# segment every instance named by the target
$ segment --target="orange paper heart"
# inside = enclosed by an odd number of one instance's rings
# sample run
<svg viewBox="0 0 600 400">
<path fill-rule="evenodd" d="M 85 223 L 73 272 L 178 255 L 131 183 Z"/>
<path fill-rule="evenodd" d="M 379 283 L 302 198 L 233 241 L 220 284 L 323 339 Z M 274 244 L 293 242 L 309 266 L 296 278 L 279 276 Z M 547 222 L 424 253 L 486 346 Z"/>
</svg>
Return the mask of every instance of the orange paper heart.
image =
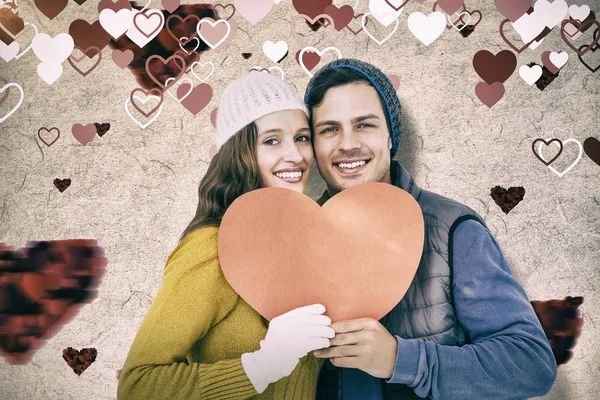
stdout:
<svg viewBox="0 0 600 400">
<path fill-rule="evenodd" d="M 424 225 L 422 212 L 418 204 L 409 193 L 392 185 L 383 183 L 366 183 L 344 190 L 333 197 L 321 208 L 305 194 L 282 188 L 264 188 L 247 193 L 234 201 L 223 217 L 219 232 L 218 252 L 224 276 L 237 293 L 252 307 L 268 320 L 298 307 L 318 303 L 325 305 L 327 314 L 333 321 L 369 317 L 379 320 L 401 300 L 411 284 L 422 254 L 424 239 Z"/>
</svg>

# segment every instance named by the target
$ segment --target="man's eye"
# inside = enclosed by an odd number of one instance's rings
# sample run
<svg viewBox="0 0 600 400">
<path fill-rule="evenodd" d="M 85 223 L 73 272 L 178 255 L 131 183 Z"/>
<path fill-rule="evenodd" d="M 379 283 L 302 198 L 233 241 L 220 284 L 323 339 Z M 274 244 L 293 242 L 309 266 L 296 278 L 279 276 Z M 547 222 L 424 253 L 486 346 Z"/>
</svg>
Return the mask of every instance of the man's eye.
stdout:
<svg viewBox="0 0 600 400">
<path fill-rule="evenodd" d="M 373 127 L 373 125 L 366 123 L 361 123 L 360 125 L 359 123 L 359 128 L 364 127 Z"/>
<path fill-rule="evenodd" d="M 328 127 L 330 128 L 326 128 L 320 132 L 321 134 L 326 133 L 334 132 L 332 131 L 336 128 L 332 127 Z"/>
</svg>

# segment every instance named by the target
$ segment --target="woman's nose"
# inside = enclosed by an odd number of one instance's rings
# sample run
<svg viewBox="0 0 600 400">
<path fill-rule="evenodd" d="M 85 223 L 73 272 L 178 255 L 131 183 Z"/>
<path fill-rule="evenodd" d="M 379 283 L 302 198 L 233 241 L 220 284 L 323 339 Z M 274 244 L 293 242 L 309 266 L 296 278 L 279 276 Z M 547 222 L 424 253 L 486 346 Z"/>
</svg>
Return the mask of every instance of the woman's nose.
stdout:
<svg viewBox="0 0 600 400">
<path fill-rule="evenodd" d="M 303 160 L 303 158 L 295 142 L 291 143 L 289 143 L 285 146 L 283 159 L 290 162 L 299 163 Z"/>
</svg>

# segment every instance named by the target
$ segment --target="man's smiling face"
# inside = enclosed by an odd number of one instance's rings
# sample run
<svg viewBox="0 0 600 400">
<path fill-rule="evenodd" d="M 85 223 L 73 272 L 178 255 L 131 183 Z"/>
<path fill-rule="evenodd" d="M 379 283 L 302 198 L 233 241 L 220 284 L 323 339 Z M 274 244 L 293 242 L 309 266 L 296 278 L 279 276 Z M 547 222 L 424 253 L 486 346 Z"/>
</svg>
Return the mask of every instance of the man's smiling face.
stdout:
<svg viewBox="0 0 600 400">
<path fill-rule="evenodd" d="M 375 88 L 365 83 L 352 83 L 330 88 L 326 93 L 321 104 L 312 108 L 312 124 L 314 131 L 313 142 L 318 168 L 327 185 L 329 192 L 332 196 L 340 191 L 365 182 L 380 182 L 391 183 L 390 174 L 390 153 L 392 143 L 381 101 Z"/>
</svg>

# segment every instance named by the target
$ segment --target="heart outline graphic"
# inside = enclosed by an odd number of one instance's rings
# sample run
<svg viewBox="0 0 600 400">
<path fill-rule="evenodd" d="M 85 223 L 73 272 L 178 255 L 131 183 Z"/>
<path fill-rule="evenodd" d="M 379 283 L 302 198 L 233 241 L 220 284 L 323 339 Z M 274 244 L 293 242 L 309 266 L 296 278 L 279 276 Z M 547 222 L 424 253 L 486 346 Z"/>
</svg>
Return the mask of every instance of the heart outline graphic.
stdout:
<svg viewBox="0 0 600 400">
<path fill-rule="evenodd" d="M 270 74 L 271 70 L 276 69 L 274 70 L 278 70 L 280 74 L 280 78 L 283 80 L 285 80 L 285 76 L 284 71 L 281 67 L 277 66 L 274 66 L 267 69 L 267 68 L 262 67 L 258 66 L 255 66 L 251 68 L 250 71 L 255 70 L 261 72 L 265 71 Z"/>
<path fill-rule="evenodd" d="M 292 18 L 290 26 L 291 34 L 300 44 L 304 46 L 308 46 L 308 43 L 306 42 L 299 36 L 295 30 L 295 24 L 297 20 L 302 18 L 307 21 L 313 26 L 320 18 L 326 19 L 329 24 L 323 29 L 330 34 L 325 34 L 321 41 L 326 41 L 333 35 L 334 31 L 334 21 L 332 17 L 327 14 L 318 14 L 315 18 L 311 18 L 307 15 L 303 14 L 298 14 Z M 326 30 L 330 25 L 333 29 Z"/>
<path fill-rule="evenodd" d="M 600 35 L 597 37 L 593 34 L 593 40 L 591 44 L 585 44 L 579 47 L 581 48 L 587 45 L 587 48 L 582 52 L 577 48 L 566 38 L 564 28 L 568 20 L 562 20 L 560 32 L 564 42 L 579 55 L 582 56 L 589 51 L 589 50 L 597 45 L 600 39 Z M 594 24 L 598 26 L 598 29 L 600 29 L 600 23 L 596 20 L 590 20 L 586 22 L 582 22 L 577 20 L 571 23 L 576 26 L 579 30 L 581 32 L 583 28 L 586 28 Z"/>
<path fill-rule="evenodd" d="M 131 92 L 129 97 L 131 102 L 138 111 L 147 118 L 159 108 L 163 101 L 163 93 L 159 89 L 155 88 L 147 90 L 140 88 L 136 88 Z M 142 91 L 146 97 L 151 93 L 158 93 L 155 97 L 159 97 L 160 101 L 151 111 L 147 113 L 137 106 L 134 100 L 134 93 Z M 145 101 L 141 102 L 145 104 Z"/>
<path fill-rule="evenodd" d="M 33 38 L 31 42 L 23 51 L 19 52 L 21 53 L 16 54 L 14 58 L 18 60 L 19 59 L 24 55 L 30 51 L 33 45 Z M 31 25 L 34 29 L 35 33 L 34 38 L 39 32 L 36 25 L 28 22 L 28 23 L 25 24 L 25 26 Z M 24 28 L 23 31 L 25 30 Z"/>
<path fill-rule="evenodd" d="M 163 15 L 160 11 L 156 10 L 152 10 L 149 14 L 146 14 L 146 10 L 140 12 L 135 14 L 133 18 L 133 23 L 137 30 L 144 36 L 149 39 L 158 31 L 163 27 L 165 21 Z M 142 30 L 138 24 L 136 20 L 138 17 L 142 17 L 148 20 L 154 15 L 158 15 L 161 22 L 157 26 L 151 33 L 147 34 L 146 31 Z"/>
<path fill-rule="evenodd" d="M 151 60 L 155 59 L 159 59 L 164 65 L 168 64 L 170 60 L 174 59 L 176 60 L 180 60 L 183 67 L 176 65 L 181 68 L 179 74 L 175 78 L 175 82 L 185 73 L 186 67 L 185 59 L 177 54 L 173 54 L 165 60 L 164 58 L 157 54 L 153 54 L 146 59 L 145 68 L 147 75 L 158 85 L 164 90 L 165 90 L 172 86 L 173 82 L 171 86 L 167 85 L 163 85 L 154 75 L 149 68 Z"/>
<path fill-rule="evenodd" d="M 195 62 L 191 64 L 191 71 L 194 76 L 202 83 L 206 82 L 213 74 L 215 70 L 214 64 L 212 62 L 208 62 L 202 63 L 198 61 Z M 201 66 L 199 67 L 203 67 L 206 65 L 210 65 L 211 67 L 211 71 L 208 75 L 208 76 L 203 79 L 200 79 L 196 74 L 194 68 L 197 65 Z"/>
<path fill-rule="evenodd" d="M 171 20 L 175 19 L 180 20 L 181 24 L 185 24 L 185 21 L 189 19 L 194 19 L 198 21 L 199 23 L 200 19 L 197 15 L 193 14 L 190 14 L 183 18 L 176 14 L 171 14 L 166 20 L 165 27 L 170 36 L 181 44 L 181 41 L 170 28 L 169 23 Z M 188 39 L 187 37 L 185 38 L 189 41 L 197 37 L 197 33 L 195 30 L 192 35 Z"/>
<path fill-rule="evenodd" d="M 7 89 L 11 87 L 15 87 L 19 90 L 20 94 L 20 98 L 16 106 L 12 109 L 3 117 L 0 116 L 0 123 L 4 122 L 6 120 L 13 114 L 16 112 L 22 103 L 24 99 L 24 92 L 22 86 L 15 82 L 9 82 L 0 88 L 0 94 L 4 92 Z"/>
<path fill-rule="evenodd" d="M 311 50 L 318 54 L 321 58 L 322 58 L 324 54 L 328 51 L 333 50 L 338 53 L 338 59 L 341 59 L 342 57 L 340 50 L 333 46 L 326 47 L 323 51 L 319 51 L 316 47 L 307 46 L 300 51 L 299 57 L 299 61 L 301 66 L 306 73 L 312 78 L 314 74 L 311 73 L 306 67 L 303 62 L 302 58 L 305 52 Z"/>
<path fill-rule="evenodd" d="M 67 59 L 70 65 L 79 73 L 84 77 L 85 77 L 94 70 L 98 66 L 102 59 L 102 53 L 100 49 L 96 46 L 91 46 L 84 50 L 75 45 L 74 49 L 80 50 L 83 54 L 79 59 L 75 58 L 77 62 L 81 61 L 87 54 L 88 50 L 95 50 L 98 57 L 96 61 L 88 70 L 89 71 L 84 72 L 77 67 L 71 60 L 71 54 Z"/>
<path fill-rule="evenodd" d="M 504 33 L 503 28 L 506 23 L 511 22 L 508 18 L 501 22 L 499 29 L 499 32 L 501 36 L 501 37 L 505 42 L 506 43 L 519 54 L 521 53 L 533 43 L 537 37 L 533 39 L 529 42 L 525 44 L 525 46 L 519 49 L 511 42 L 507 39 Z"/>
<path fill-rule="evenodd" d="M 42 128 L 39 128 L 37 134 L 40 139 L 45 145 L 49 147 L 58 140 L 60 136 L 60 132 L 59 128 L 55 127 L 50 128 L 50 129 L 44 127 L 40 127 Z M 54 130 L 58 131 L 57 132 L 57 135 L 55 139 L 52 142 L 48 143 L 42 138 L 41 134 L 40 134 L 43 129 L 49 133 Z"/>
<path fill-rule="evenodd" d="M 578 163 L 581 158 L 583 154 L 583 147 L 581 143 L 576 139 L 572 138 L 570 138 L 561 143 L 564 144 L 570 142 L 575 142 L 578 146 L 580 150 L 578 156 L 574 162 L 567 168 L 562 172 L 560 173 L 550 165 L 546 166 L 552 171 L 560 178 L 566 174 L 568 172 Z M 541 156 L 541 145 L 540 143 L 539 150 Z"/>
<path fill-rule="evenodd" d="M 174 99 L 180 103 L 191 94 L 194 88 L 193 83 L 193 82 L 190 78 L 186 77 L 183 77 L 177 81 L 179 86 L 183 83 L 185 82 L 189 82 L 190 86 L 190 88 L 186 94 L 179 99 L 177 96 L 172 94 L 168 88 L 166 92 Z M 167 78 L 166 82 L 175 78 L 171 77 Z"/>
<path fill-rule="evenodd" d="M 361 20 L 361 26 L 363 31 L 374 41 L 379 45 L 381 45 L 391 38 L 395 34 L 398 29 L 399 25 L 399 17 L 394 18 L 396 23 L 394 28 L 390 34 L 380 41 L 373 36 L 367 29 L 366 26 L 367 22 L 366 21 L 369 15 L 373 15 L 373 13 L 369 12 L 364 14 Z M 384 17 L 387 15 L 391 15 L 395 16 L 395 13 L 385 13 L 380 16 Z"/>
<path fill-rule="evenodd" d="M 197 30 L 198 35 L 211 49 L 215 49 L 219 47 L 223 43 L 224 43 L 231 33 L 231 25 L 228 20 L 220 19 L 215 21 L 210 18 L 202 18 L 198 23 L 196 27 L 196 32 Z M 200 30 L 200 26 L 204 23 L 210 24 L 213 29 L 218 23 L 224 23 L 227 28 L 227 34 L 220 40 L 214 45 L 203 36 Z"/>
<path fill-rule="evenodd" d="M 160 105 L 156 114 L 156 115 L 145 124 L 142 124 L 135 118 L 133 116 L 129 111 L 128 108 L 128 104 L 130 100 L 130 97 L 127 98 L 125 102 L 125 109 L 127 113 L 133 121 L 137 123 L 143 130 L 147 127 L 161 114 L 162 110 L 162 99 L 157 96 L 148 96 L 143 100 L 139 97 L 133 94 L 133 98 L 142 101 L 143 104 L 151 98 L 156 98 L 160 100 L 161 100 Z M 134 103 L 133 100 L 132 103 Z"/>
</svg>

